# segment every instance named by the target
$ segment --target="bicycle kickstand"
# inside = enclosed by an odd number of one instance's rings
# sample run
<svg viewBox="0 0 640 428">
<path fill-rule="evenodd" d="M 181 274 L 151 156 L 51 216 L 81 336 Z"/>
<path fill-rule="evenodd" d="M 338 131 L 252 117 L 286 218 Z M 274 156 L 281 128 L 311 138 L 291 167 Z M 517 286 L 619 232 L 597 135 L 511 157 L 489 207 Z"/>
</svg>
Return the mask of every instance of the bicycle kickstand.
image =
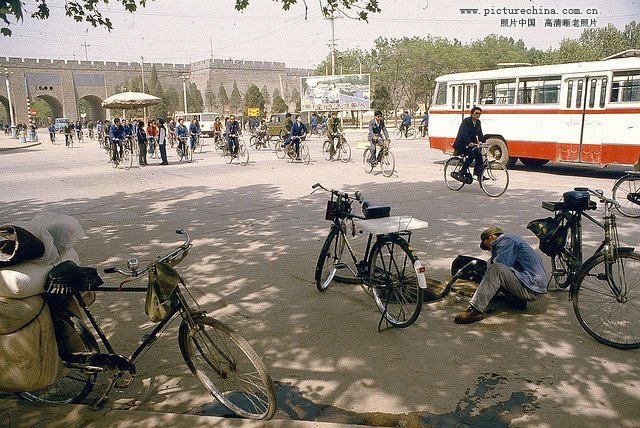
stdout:
<svg viewBox="0 0 640 428">
<path fill-rule="evenodd" d="M 386 318 L 385 316 L 387 312 L 387 308 L 389 300 L 388 295 L 385 301 L 385 306 L 384 311 L 381 315 L 381 317 L 378 326 L 378 332 L 381 333 L 383 329 L 382 330 L 382 325 L 383 319 L 386 323 L 386 327 L 384 329 L 385 330 L 390 328 L 393 327 Z"/>
<path fill-rule="evenodd" d="M 97 411 L 103 409 L 108 399 L 111 390 L 115 385 L 117 381 L 121 376 L 122 372 L 119 372 L 110 379 L 104 392 L 101 396 L 92 403 L 89 407 L 91 411 Z"/>
</svg>

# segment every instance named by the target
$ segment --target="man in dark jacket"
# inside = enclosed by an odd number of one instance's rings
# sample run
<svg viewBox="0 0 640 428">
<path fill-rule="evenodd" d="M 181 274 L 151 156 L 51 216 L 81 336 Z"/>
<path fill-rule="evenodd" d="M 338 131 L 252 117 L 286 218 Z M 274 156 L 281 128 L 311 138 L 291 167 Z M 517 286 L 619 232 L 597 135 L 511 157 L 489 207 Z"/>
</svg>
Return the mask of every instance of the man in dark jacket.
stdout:
<svg viewBox="0 0 640 428">
<path fill-rule="evenodd" d="M 228 149 L 230 156 L 236 157 L 238 152 L 239 147 L 238 140 L 238 136 L 240 133 L 240 123 L 236 120 L 235 115 L 231 115 L 229 119 L 226 124 L 226 133 L 228 140 Z"/>
<path fill-rule="evenodd" d="M 474 173 L 476 177 L 481 173 L 483 161 L 481 151 L 477 144 L 485 141 L 481 127 L 481 123 L 479 119 L 482 111 L 479 107 L 475 106 L 471 110 L 471 116 L 464 119 L 461 124 L 455 141 L 453 145 L 454 150 L 459 154 L 465 156 L 465 160 L 461 171 L 458 176 L 452 177 L 467 184 L 472 183 L 473 179 L 468 170 L 471 163 L 475 160 Z"/>
</svg>

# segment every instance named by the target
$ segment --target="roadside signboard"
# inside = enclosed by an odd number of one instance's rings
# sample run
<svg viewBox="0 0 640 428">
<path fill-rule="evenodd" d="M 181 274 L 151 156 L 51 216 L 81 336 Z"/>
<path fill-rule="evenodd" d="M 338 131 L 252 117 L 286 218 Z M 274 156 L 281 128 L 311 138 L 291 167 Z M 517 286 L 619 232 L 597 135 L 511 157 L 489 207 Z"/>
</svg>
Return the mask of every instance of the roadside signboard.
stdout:
<svg viewBox="0 0 640 428">
<path fill-rule="evenodd" d="M 260 108 L 248 108 L 247 111 L 247 116 L 252 117 L 259 117 L 260 115 Z"/>
<path fill-rule="evenodd" d="M 347 74 L 349 75 L 317 76 L 301 77 L 301 111 L 331 111 L 350 110 L 354 111 L 365 110 L 370 110 L 371 106 L 370 87 L 370 74 Z"/>
</svg>

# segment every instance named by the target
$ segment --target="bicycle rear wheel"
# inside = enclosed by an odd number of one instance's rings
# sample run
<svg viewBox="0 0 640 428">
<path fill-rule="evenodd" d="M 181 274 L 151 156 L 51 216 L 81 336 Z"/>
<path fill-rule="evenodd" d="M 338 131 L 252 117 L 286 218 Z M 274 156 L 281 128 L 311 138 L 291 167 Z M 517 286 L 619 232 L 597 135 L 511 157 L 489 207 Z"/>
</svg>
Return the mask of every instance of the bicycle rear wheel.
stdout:
<svg viewBox="0 0 640 428">
<path fill-rule="evenodd" d="M 480 177 L 479 178 L 480 186 L 485 194 L 491 197 L 499 197 L 507 190 L 509 182 L 509 176 L 507 168 L 498 161 L 490 161 L 483 169 Z"/>
<path fill-rule="evenodd" d="M 634 349 L 640 347 L 640 254 L 633 252 L 619 252 L 613 256 L 613 261 L 607 261 L 603 253 L 589 261 L 580 272 L 577 277 L 572 292 L 572 300 L 575 314 L 580 324 L 587 333 L 600 343 L 619 349 Z M 613 291 L 610 281 L 621 291 L 619 295 Z"/>
<path fill-rule="evenodd" d="M 393 154 L 390 150 L 386 150 L 381 157 L 379 162 L 382 173 L 385 177 L 391 177 L 395 170 L 395 160 Z"/>
<path fill-rule="evenodd" d="M 59 354 L 65 365 L 66 374 L 52 385 L 36 391 L 16 393 L 19 398 L 34 402 L 60 404 L 81 403 L 91 393 L 96 381 L 97 373 L 88 371 L 79 365 L 71 362 L 73 354 L 99 353 L 99 348 L 95 339 L 78 318 L 71 318 L 56 318 L 54 324 Z"/>
<path fill-rule="evenodd" d="M 179 332 L 179 345 L 184 359 L 191 371 L 218 401 L 239 416 L 254 419 L 265 420 L 273 418 L 276 408 L 276 398 L 274 384 L 267 371 L 266 367 L 256 352 L 242 336 L 218 320 L 206 316 L 195 319 L 196 326 L 192 327 L 185 319 L 181 324 Z"/>
<path fill-rule="evenodd" d="M 369 262 L 369 281 L 375 302 L 380 312 L 391 325 L 398 327 L 408 327 L 416 321 L 421 311 L 423 294 L 419 286 L 414 265 L 418 259 L 406 240 L 398 236 L 390 236 L 385 238 L 381 238 L 373 247 Z"/>
<path fill-rule="evenodd" d="M 348 163 L 351 159 L 351 149 L 348 143 L 344 142 L 343 142 L 340 147 L 339 152 L 340 160 L 344 163 Z"/>
<path fill-rule="evenodd" d="M 395 140 L 401 139 L 403 136 L 404 135 L 402 130 L 399 128 L 397 128 L 394 132 L 394 134 L 393 135 Z"/>
<path fill-rule="evenodd" d="M 613 199 L 621 205 L 616 208 L 622 215 L 633 218 L 640 218 L 640 175 L 626 175 L 618 180 L 613 187 Z"/>
<path fill-rule="evenodd" d="M 344 261 L 343 259 L 344 251 L 346 244 L 346 240 L 344 234 L 340 233 L 338 227 L 333 225 L 327 237 L 320 253 L 316 267 L 315 276 L 316 286 L 319 291 L 325 291 L 332 281 L 336 279 L 336 282 L 353 284 L 362 283 L 361 279 L 354 276 L 346 263 L 351 261 L 348 252 Z M 353 272 L 357 272 L 356 268 L 350 263 L 350 266 Z"/>
<path fill-rule="evenodd" d="M 444 180 L 447 187 L 452 190 L 457 191 L 464 187 L 465 183 L 454 178 L 453 179 L 453 174 L 459 175 L 462 169 L 463 165 L 463 158 L 456 156 L 454 156 L 446 161 L 444 168 Z"/>
</svg>

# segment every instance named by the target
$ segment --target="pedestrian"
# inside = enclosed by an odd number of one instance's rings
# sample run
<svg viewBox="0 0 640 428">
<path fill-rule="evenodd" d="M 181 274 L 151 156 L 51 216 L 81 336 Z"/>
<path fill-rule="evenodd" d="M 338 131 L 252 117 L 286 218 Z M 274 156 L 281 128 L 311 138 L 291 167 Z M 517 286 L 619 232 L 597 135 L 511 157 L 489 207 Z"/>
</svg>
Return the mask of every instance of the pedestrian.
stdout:
<svg viewBox="0 0 640 428">
<path fill-rule="evenodd" d="M 50 137 L 50 140 L 52 144 L 55 144 L 56 134 L 55 127 L 53 123 L 51 123 L 48 128 L 49 133 Z"/>
<path fill-rule="evenodd" d="M 469 308 L 456 316 L 454 322 L 458 324 L 467 324 L 482 320 L 491 299 L 500 291 L 505 292 L 517 309 L 525 310 L 529 301 L 535 301 L 547 292 L 547 275 L 541 257 L 521 237 L 509 234 L 504 234 L 503 230 L 497 227 L 487 229 L 481 233 L 480 240 L 481 249 L 492 252 L 488 268 L 476 291 L 471 299 Z"/>
<path fill-rule="evenodd" d="M 160 151 L 161 159 L 162 161 L 160 165 L 168 165 L 167 155 L 166 148 L 166 143 L 167 131 L 165 126 L 165 122 L 164 118 L 158 118 L 159 129 L 158 136 L 158 143 Z"/>
<path fill-rule="evenodd" d="M 136 131 L 136 136 L 139 148 L 139 166 L 148 166 L 147 159 L 147 137 L 145 132 L 144 123 L 143 121 L 138 121 Z"/>
<path fill-rule="evenodd" d="M 429 121 L 429 117 L 428 112 L 425 111 L 420 125 L 422 133 L 422 138 L 425 138 L 426 135 L 428 130 Z"/>
</svg>

